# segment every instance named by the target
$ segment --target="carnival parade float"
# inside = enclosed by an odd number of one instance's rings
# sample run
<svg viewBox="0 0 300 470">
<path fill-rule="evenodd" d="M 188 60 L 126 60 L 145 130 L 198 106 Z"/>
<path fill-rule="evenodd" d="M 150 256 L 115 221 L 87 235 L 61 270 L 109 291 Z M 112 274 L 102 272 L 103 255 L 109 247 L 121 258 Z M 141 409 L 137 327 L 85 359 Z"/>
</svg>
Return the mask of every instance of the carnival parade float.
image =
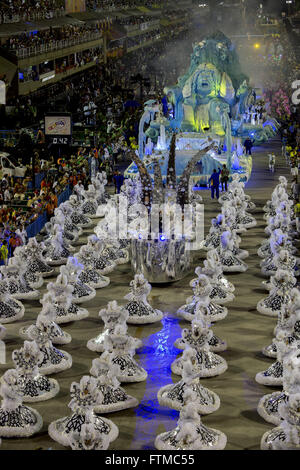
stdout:
<svg viewBox="0 0 300 470">
<path fill-rule="evenodd" d="M 188 164 L 205 145 L 208 137 L 215 142 L 215 148 L 211 149 L 196 162 L 190 178 L 196 186 L 206 185 L 211 173 L 225 164 L 230 172 L 240 174 L 241 181 L 248 182 L 252 171 L 252 157 L 244 155 L 243 144 L 247 137 L 256 145 L 266 142 L 276 134 L 279 126 L 276 120 L 266 114 L 260 117 L 250 112 L 256 103 L 256 92 L 249 82 L 249 78 L 242 72 L 239 58 L 231 41 L 222 32 L 218 32 L 193 45 L 190 67 L 184 76 L 180 77 L 176 85 L 164 89 L 168 102 L 168 112 L 163 112 L 163 107 L 154 100 L 146 101 L 143 115 L 140 121 L 139 130 L 138 156 L 145 164 L 149 173 L 153 175 L 155 171 L 151 167 L 153 161 L 159 161 L 164 184 L 166 182 L 168 163 L 168 155 L 173 133 L 176 133 L 176 176 L 180 177 Z M 139 172 L 135 161 L 126 171 L 126 177 L 134 178 Z"/>
</svg>

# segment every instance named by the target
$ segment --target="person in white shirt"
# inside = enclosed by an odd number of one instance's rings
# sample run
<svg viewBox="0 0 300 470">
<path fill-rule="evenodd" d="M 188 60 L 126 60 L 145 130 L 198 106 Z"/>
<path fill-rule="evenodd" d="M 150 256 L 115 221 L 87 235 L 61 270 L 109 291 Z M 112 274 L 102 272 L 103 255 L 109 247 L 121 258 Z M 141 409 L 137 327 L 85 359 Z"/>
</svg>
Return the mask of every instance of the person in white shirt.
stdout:
<svg viewBox="0 0 300 470">
<path fill-rule="evenodd" d="M 21 229 L 17 229 L 15 233 L 16 233 L 16 235 L 20 237 L 22 241 L 23 245 L 25 245 L 27 241 L 27 233 L 25 229 L 24 230 L 24 226 L 22 226 Z"/>
<path fill-rule="evenodd" d="M 274 153 L 270 154 L 269 155 L 269 168 L 270 172 L 274 173 L 275 169 L 275 166 L 276 158 Z"/>
<path fill-rule="evenodd" d="M 108 121 L 107 126 L 107 134 L 109 134 L 111 132 L 113 125 L 112 121 Z"/>
<path fill-rule="evenodd" d="M 298 181 L 298 167 L 296 166 L 292 166 L 291 169 L 291 174 L 293 177 L 293 182 L 297 183 Z"/>
<path fill-rule="evenodd" d="M 8 188 L 6 188 L 4 192 L 4 201 L 7 202 L 11 201 L 12 197 L 11 190 Z"/>
<path fill-rule="evenodd" d="M 41 169 L 45 169 L 44 168 L 47 164 L 47 160 L 42 159 L 40 160 L 41 168 Z"/>
<path fill-rule="evenodd" d="M 84 187 L 81 181 L 79 181 L 74 187 L 74 191 L 77 195 L 79 199 L 79 200 L 83 200 L 84 198 Z"/>
<path fill-rule="evenodd" d="M 109 160 L 110 156 L 109 152 L 107 147 L 105 147 L 104 152 L 104 158 L 105 160 Z"/>
</svg>

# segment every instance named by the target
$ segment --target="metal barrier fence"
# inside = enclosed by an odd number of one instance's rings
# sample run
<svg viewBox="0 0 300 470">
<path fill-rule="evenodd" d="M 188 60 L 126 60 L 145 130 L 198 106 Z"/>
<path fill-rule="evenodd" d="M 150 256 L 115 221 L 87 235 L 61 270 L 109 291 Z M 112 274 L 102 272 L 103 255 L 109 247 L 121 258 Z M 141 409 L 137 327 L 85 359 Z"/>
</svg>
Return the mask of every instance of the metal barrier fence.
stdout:
<svg viewBox="0 0 300 470">
<path fill-rule="evenodd" d="M 31 238 L 37 235 L 43 228 L 47 222 L 47 214 L 48 213 L 44 212 L 33 222 L 26 227 L 26 230 L 28 238 Z M 72 193 L 70 186 L 68 186 L 66 190 L 61 193 L 58 197 L 58 206 L 69 199 Z"/>
<path fill-rule="evenodd" d="M 44 213 L 40 215 L 37 219 L 26 227 L 26 230 L 28 238 L 31 238 L 37 235 L 42 229 L 47 222 L 47 214 L 45 211 Z"/>
<path fill-rule="evenodd" d="M 58 197 L 58 206 L 69 199 L 72 193 L 70 186 L 68 186 L 66 190 L 61 193 Z"/>
<path fill-rule="evenodd" d="M 44 173 L 37 173 L 35 176 L 35 187 L 36 189 L 40 189 L 41 187 L 41 183 L 45 175 Z M 28 190 L 32 189 L 32 181 L 28 182 L 27 188 Z"/>
</svg>

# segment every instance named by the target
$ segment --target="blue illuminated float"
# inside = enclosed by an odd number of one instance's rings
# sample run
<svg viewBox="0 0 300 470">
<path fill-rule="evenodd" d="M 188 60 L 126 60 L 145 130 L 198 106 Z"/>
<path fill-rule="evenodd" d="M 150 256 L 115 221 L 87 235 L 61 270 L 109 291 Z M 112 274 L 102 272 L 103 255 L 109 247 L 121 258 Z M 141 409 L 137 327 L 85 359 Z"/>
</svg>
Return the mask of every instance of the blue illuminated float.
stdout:
<svg viewBox="0 0 300 470">
<path fill-rule="evenodd" d="M 211 151 L 201 159 L 202 164 L 197 166 L 191 176 L 194 183 L 207 184 L 207 180 L 214 168 L 218 168 L 225 164 L 232 174 L 236 172 L 241 175 L 241 180 L 246 181 L 250 178 L 252 170 L 252 157 L 243 155 L 243 142 L 249 136 L 256 145 L 267 141 L 275 135 L 279 127 L 278 121 L 269 116 L 259 120 L 251 110 L 256 103 L 256 93 L 249 83 L 249 79 L 242 71 L 238 56 L 232 43 L 223 33 L 218 32 L 193 45 L 190 67 L 185 75 L 179 78 L 177 84 L 164 89 L 168 102 L 169 112 L 163 115 L 163 107 L 153 100 L 146 101 L 143 115 L 140 121 L 138 155 L 143 160 L 149 172 L 153 175 L 150 164 L 160 159 L 163 181 L 167 177 L 168 155 L 172 134 L 176 131 L 176 176 L 180 177 L 189 161 L 201 150 L 208 137 L 215 142 L 218 150 Z M 126 177 L 134 177 L 138 172 L 137 166 L 133 163 L 126 172 Z M 236 157 L 235 151 L 239 161 L 238 166 Z"/>
</svg>

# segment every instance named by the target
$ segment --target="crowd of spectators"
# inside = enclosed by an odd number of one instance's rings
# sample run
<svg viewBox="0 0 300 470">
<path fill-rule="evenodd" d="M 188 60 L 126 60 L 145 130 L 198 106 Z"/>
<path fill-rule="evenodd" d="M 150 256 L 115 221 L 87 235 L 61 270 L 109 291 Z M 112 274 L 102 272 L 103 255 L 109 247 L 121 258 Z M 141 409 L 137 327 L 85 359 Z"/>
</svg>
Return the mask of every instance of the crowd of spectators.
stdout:
<svg viewBox="0 0 300 470">
<path fill-rule="evenodd" d="M 139 119 L 143 111 L 143 102 L 150 98 L 161 100 L 163 87 L 168 83 L 172 83 L 183 70 L 184 64 L 176 59 L 180 44 L 186 33 L 182 33 L 178 38 L 167 38 L 144 49 L 137 50 L 119 59 L 109 59 L 107 65 L 99 64 L 90 70 L 88 74 L 81 73 L 54 85 L 48 96 L 19 97 L 14 104 L 17 110 L 14 124 L 16 128 L 39 121 L 43 116 L 42 101 L 48 111 L 57 109 L 57 97 L 64 111 L 71 111 L 74 121 L 78 121 L 84 127 L 91 124 L 96 124 L 98 139 L 97 146 L 90 148 L 82 148 L 70 147 L 60 158 L 51 154 L 47 146 L 41 148 L 33 142 L 30 152 L 19 148 L 17 154 L 27 166 L 24 179 L 11 178 L 3 174 L 0 188 L 0 203 L 2 208 L 0 214 L 0 239 L 2 230 L 9 234 L 7 244 L 19 237 L 18 233 L 22 231 L 42 214 L 47 214 L 47 218 L 51 217 L 58 202 L 59 194 L 69 186 L 70 190 L 81 180 L 86 188 L 89 183 L 93 167 L 106 171 L 109 183 L 114 184 L 118 192 L 118 183 L 122 176 L 118 171 L 118 164 L 128 164 L 128 153 L 137 149 Z M 40 188 L 32 189 L 32 163 L 30 159 L 34 153 L 35 174 L 44 174 Z M 139 85 L 131 79 L 138 73 L 149 78 L 150 84 L 144 87 L 142 97 Z M 165 67 L 167 56 L 172 57 L 173 67 Z M 10 152 L 14 154 L 15 147 Z"/>
<path fill-rule="evenodd" d="M 65 0 L 2 0 L 0 8 L 0 24 L 5 23 L 9 23 L 22 21 L 35 20 L 50 19 L 56 16 L 64 14 L 65 10 Z"/>
<path fill-rule="evenodd" d="M 266 60 L 266 65 L 271 65 L 276 73 L 277 80 L 284 81 L 290 78 L 291 74 L 296 72 L 296 70 L 300 71 L 300 66 L 296 60 L 295 51 L 288 35 L 284 30 L 280 34 L 273 38 L 268 42 L 267 53 L 265 58 Z"/>
<path fill-rule="evenodd" d="M 90 119 L 89 111 L 94 112 L 85 108 L 96 103 L 96 123 L 101 132 L 106 132 L 107 124 L 113 118 L 122 121 L 124 103 L 131 97 L 135 88 L 139 96 L 139 90 L 137 84 L 132 83 L 131 78 L 139 73 L 150 80 L 151 86 L 144 88 L 146 98 L 151 90 L 155 90 L 155 93 L 162 93 L 163 87 L 167 84 L 175 84 L 178 76 L 182 74 L 188 64 L 189 57 L 186 53 L 186 44 L 183 40 L 187 37 L 188 32 L 182 30 L 178 36 L 168 36 L 155 43 L 125 55 L 118 59 L 109 59 L 106 65 L 100 64 L 90 69 L 88 74 L 81 72 L 27 97 L 19 96 L 16 100 L 8 101 L 11 111 L 3 120 L 7 125 L 9 129 L 28 127 L 41 121 L 46 111 L 57 111 L 58 106 L 65 111 L 71 111 L 74 121 L 86 123 L 86 117 Z"/>
<path fill-rule="evenodd" d="M 292 108 L 291 98 L 293 94 L 294 90 L 292 86 L 293 82 L 300 79 L 300 65 L 296 57 L 294 48 L 290 41 L 288 36 L 286 33 L 282 33 L 280 37 L 280 44 L 283 50 L 283 53 L 280 61 L 271 67 L 270 64 L 266 64 L 265 71 L 268 76 L 265 80 L 265 85 L 266 93 L 269 97 L 269 100 L 272 101 L 272 99 L 278 90 L 283 90 L 286 96 L 288 96 L 290 100 L 290 108 Z M 291 116 L 287 115 L 285 120 L 289 120 Z"/>
<path fill-rule="evenodd" d="M 299 233 L 300 231 L 300 186 L 299 181 L 300 157 L 300 133 L 299 118 L 296 122 L 291 121 L 286 125 L 282 127 L 281 131 L 282 147 L 282 155 L 286 157 L 286 162 L 290 168 L 291 176 L 291 190 L 290 197 L 293 202 L 293 209 L 295 214 L 296 222 L 296 228 Z"/>
<path fill-rule="evenodd" d="M 299 122 L 291 120 L 283 126 L 281 130 L 282 148 L 282 155 L 285 156 L 287 161 L 290 166 L 293 180 L 294 183 L 298 183 L 298 172 L 300 168 L 300 129 Z"/>
<path fill-rule="evenodd" d="M 22 21 L 35 21 L 51 19 L 65 14 L 65 0 L 2 0 L 0 8 L 0 24 L 7 23 L 16 23 Z M 141 1 L 135 0 L 86 0 L 86 10 L 91 11 L 97 10 L 101 11 L 105 10 L 109 11 L 133 9 L 142 6 L 149 8 L 161 6 L 157 0 L 145 0 Z M 124 24 L 140 24 L 138 17 L 132 17 L 129 22 L 126 19 Z M 178 10 L 175 14 L 173 9 L 169 8 L 167 9 L 171 17 L 178 13 Z M 152 18 L 145 15 L 143 21 L 150 21 Z M 180 10 L 179 14 L 185 14 L 185 10 Z"/>
<path fill-rule="evenodd" d="M 137 0 L 86 0 L 86 8 L 89 10 L 103 9 L 111 11 L 119 9 L 129 9 L 134 8 L 139 6 L 150 7 L 158 4 L 157 0 L 145 0 L 141 1 Z"/>
<path fill-rule="evenodd" d="M 118 20 L 119 24 L 124 25 L 138 25 L 155 20 L 156 18 L 150 15 L 140 15 L 138 16 L 127 16 L 123 18 L 119 18 Z"/>
<path fill-rule="evenodd" d="M 141 98 L 145 101 L 150 98 L 161 100 L 163 88 L 168 82 L 172 83 L 183 70 L 184 63 L 175 60 L 181 43 L 179 39 L 173 42 L 173 51 L 170 50 L 170 42 L 166 41 L 147 48 L 147 56 L 144 50 L 138 50 L 118 60 L 111 60 L 105 65 L 99 65 L 86 74 L 82 74 L 69 79 L 57 86 L 63 87 L 63 108 L 73 113 L 83 125 L 91 122 L 86 120 L 86 109 L 90 103 L 96 103 L 96 126 L 99 138 L 95 148 L 71 148 L 60 158 L 47 154 L 47 150 L 33 147 L 35 154 L 35 174 L 44 174 L 40 189 L 31 190 L 32 163 L 27 161 L 27 170 L 23 180 L 10 178 L 4 175 L 2 180 L 0 200 L 2 207 L 0 214 L 0 239 L 2 230 L 5 235 L 6 245 L 11 255 L 14 248 L 10 244 L 22 243 L 22 238 L 18 235 L 30 224 L 43 214 L 50 218 L 57 204 L 59 195 L 68 185 L 71 190 L 81 180 L 87 189 L 94 167 L 106 172 L 109 184 L 114 184 L 116 193 L 119 189 L 119 184 L 123 177 L 118 170 L 118 165 L 126 166 L 130 158 L 128 153 L 137 149 L 138 135 L 138 125 L 143 109 Z M 145 88 L 143 97 L 140 96 L 140 90 L 135 91 L 131 80 L 133 75 L 142 72 L 144 76 L 151 76 L 152 86 Z M 32 109 L 33 114 L 40 109 L 31 96 L 22 106 L 20 99 L 19 106 L 23 107 L 24 117 L 28 117 L 25 111 Z M 167 57 L 172 57 L 173 66 L 165 68 Z M 58 94 L 54 89 L 52 99 Z M 152 81 L 155 72 L 155 85 Z"/>
<path fill-rule="evenodd" d="M 74 67 L 77 67 L 85 65 L 93 61 L 96 63 L 102 55 L 104 50 L 100 47 L 99 47 L 92 50 L 87 50 L 76 54 L 76 58 L 74 63 Z M 65 70 L 68 68 L 72 68 L 70 67 L 65 66 Z M 55 73 L 59 73 L 60 71 L 59 70 Z"/>
<path fill-rule="evenodd" d="M 278 24 L 278 20 L 267 15 L 261 16 L 258 20 L 257 24 L 260 25 L 274 25 Z"/>
<path fill-rule="evenodd" d="M 143 108 L 143 102 L 152 99 L 162 101 L 164 86 L 175 84 L 177 79 L 188 66 L 189 54 L 185 47 L 187 43 L 193 44 L 193 37 L 184 42 L 190 32 L 182 30 L 175 38 L 170 27 L 163 32 L 169 31 L 165 38 L 145 48 L 134 51 L 118 59 L 109 59 L 106 65 L 99 63 L 87 73 L 76 74 L 50 87 L 43 97 L 39 95 L 20 98 L 14 103 L 16 108 L 15 127 L 31 125 L 42 120 L 45 109 L 40 105 L 43 103 L 47 111 L 56 111 L 60 108 L 73 114 L 73 121 L 79 123 L 84 127 L 93 126 L 97 131 L 98 138 L 95 147 L 75 149 L 71 147 L 60 157 L 50 154 L 51 150 L 34 145 L 26 157 L 34 157 L 35 164 L 34 173 L 43 175 L 40 188 L 33 190 L 31 186 L 32 174 L 32 162 L 22 160 L 28 166 L 23 180 L 2 175 L 0 183 L 0 231 L 10 231 L 9 239 L 14 240 L 16 231 L 23 231 L 26 226 L 45 212 L 49 219 L 57 206 L 59 194 L 68 186 L 72 189 L 80 180 L 86 188 L 94 168 L 106 171 L 110 183 L 116 182 L 116 192 L 119 179 L 117 164 L 126 161 L 128 152 L 136 150 L 138 141 L 138 127 Z M 68 26 L 40 33 L 11 39 L 7 47 L 26 47 L 34 41 L 54 41 L 87 33 L 85 27 Z M 299 147 L 300 131 L 293 119 L 287 118 L 283 125 L 282 137 L 292 168 L 298 167 L 300 162 Z M 274 42 L 275 51 L 281 50 L 279 45 L 285 50 L 277 76 L 288 85 L 288 74 L 295 73 L 299 67 L 287 38 L 284 34 Z M 127 44 L 128 48 L 158 36 L 161 30 L 155 30 L 130 39 Z M 91 60 L 98 51 L 90 51 L 77 56 L 80 63 Z M 142 82 L 135 78 L 138 73 L 141 78 L 148 79 L 149 83 L 140 88 Z M 140 22 L 146 21 L 148 17 L 144 15 Z"/>
<path fill-rule="evenodd" d="M 147 42 L 160 39 L 160 28 L 157 28 L 157 29 L 149 31 L 143 34 L 142 34 L 132 37 L 127 38 L 127 49 L 129 49 Z"/>
<path fill-rule="evenodd" d="M 65 25 L 62 27 L 53 28 L 51 27 L 46 30 L 42 30 L 35 32 L 23 33 L 12 36 L 1 46 L 11 51 L 37 46 L 46 45 L 50 47 L 54 44 L 59 41 L 74 39 L 83 39 L 90 34 L 102 34 L 102 28 L 101 24 L 85 25 L 84 26 L 70 25 Z"/>
<path fill-rule="evenodd" d="M 237 48 L 244 70 L 250 76 L 256 78 L 257 82 L 263 83 L 263 93 L 267 111 L 285 126 L 289 126 L 292 119 L 293 121 L 293 108 L 292 97 L 294 92 L 293 85 L 295 81 L 300 79 L 300 64 L 295 52 L 295 48 L 288 32 L 284 29 L 277 33 L 268 36 L 264 39 L 255 40 L 251 38 L 245 42 L 240 44 Z"/>
<path fill-rule="evenodd" d="M 0 24 L 7 23 L 16 23 L 22 21 L 34 21 L 51 19 L 65 14 L 65 0 L 2 0 L 0 8 Z M 142 2 L 137 0 L 86 0 L 86 8 L 88 11 L 101 10 L 114 11 L 119 9 L 123 10 L 132 9 L 143 6 L 147 8 L 150 8 L 154 6 L 161 6 L 157 0 L 143 0 Z M 174 13 L 170 8 L 170 14 Z"/>
<path fill-rule="evenodd" d="M 186 16 L 188 14 L 189 10 L 185 9 L 176 9 L 168 7 L 164 9 L 164 16 L 171 20 L 173 20 L 177 18 L 182 18 Z"/>
<path fill-rule="evenodd" d="M 32 189 L 32 183 L 31 179 L 32 171 L 31 165 L 28 165 L 24 178 L 15 178 L 3 173 L 1 168 L 2 177 L 0 181 L 0 244 L 5 238 L 10 255 L 15 247 L 23 243 L 26 236 L 26 227 L 34 222 L 41 214 L 46 214 L 47 221 L 54 215 L 54 211 L 58 204 L 59 197 L 68 187 L 71 192 L 76 183 L 81 182 L 86 189 L 90 181 L 89 161 L 90 153 L 84 149 L 80 149 L 73 155 L 66 155 L 57 159 L 50 155 L 46 160 L 40 160 L 40 149 L 34 149 L 35 157 L 35 174 L 42 176 L 41 182 L 36 189 Z"/>
</svg>

